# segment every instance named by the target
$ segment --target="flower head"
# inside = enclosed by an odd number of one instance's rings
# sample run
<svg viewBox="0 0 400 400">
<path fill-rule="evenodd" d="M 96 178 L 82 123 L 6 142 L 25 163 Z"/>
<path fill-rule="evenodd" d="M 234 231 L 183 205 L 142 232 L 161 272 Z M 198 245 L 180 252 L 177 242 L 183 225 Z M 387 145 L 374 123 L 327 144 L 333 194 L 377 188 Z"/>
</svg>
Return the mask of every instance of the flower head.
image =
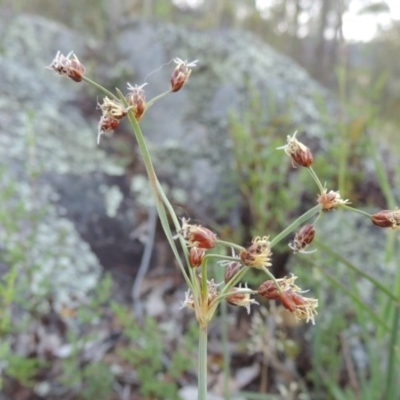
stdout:
<svg viewBox="0 0 400 400">
<path fill-rule="evenodd" d="M 227 265 L 225 272 L 224 279 L 225 283 L 227 283 L 242 269 L 242 265 L 240 262 L 236 261 L 230 261 Z"/>
<path fill-rule="evenodd" d="M 334 191 L 332 190 L 328 192 L 326 188 L 324 188 L 322 192 L 319 196 L 317 200 L 318 203 L 321 204 L 323 212 L 324 211 L 329 211 L 335 209 L 340 205 L 350 204 L 349 200 L 343 200 L 340 195 L 339 191 Z"/>
<path fill-rule="evenodd" d="M 184 301 L 181 302 L 181 306 L 180 309 L 185 308 L 187 308 L 194 309 L 195 307 L 193 296 L 190 291 L 191 290 L 189 290 L 185 292 L 185 297 Z"/>
<path fill-rule="evenodd" d="M 209 306 L 218 295 L 218 286 L 220 286 L 222 282 L 218 284 L 216 283 L 215 283 L 214 279 L 209 280 L 211 281 L 207 281 L 207 300 Z"/>
<path fill-rule="evenodd" d="M 190 248 L 189 255 L 189 259 L 190 265 L 194 268 L 198 267 L 202 264 L 205 254 L 206 250 L 204 249 L 199 248 L 195 246 L 194 246 Z"/>
<path fill-rule="evenodd" d="M 216 234 L 207 228 L 200 225 L 188 224 L 189 221 L 184 218 L 182 220 L 182 228 L 179 233 L 181 234 L 186 241 L 188 246 L 191 247 L 195 246 L 201 249 L 210 249 L 216 246 Z"/>
<path fill-rule="evenodd" d="M 66 56 L 65 56 L 58 51 L 54 59 L 51 63 L 47 68 L 53 70 L 59 74 L 68 77 L 76 82 L 80 82 L 85 72 L 85 67 L 81 64 L 76 55 L 71 52 Z M 71 55 L 73 58 L 71 59 Z"/>
<path fill-rule="evenodd" d="M 274 281 L 270 280 L 267 280 L 260 285 L 258 289 L 258 294 L 263 297 L 270 300 L 274 300 L 279 299 L 280 295 L 281 294 Z"/>
<path fill-rule="evenodd" d="M 315 230 L 314 226 L 310 224 L 306 224 L 297 232 L 294 239 L 292 243 L 289 244 L 289 246 L 293 251 L 294 253 L 299 252 L 304 253 L 308 253 L 308 252 L 304 250 L 310 245 L 313 240 L 315 236 Z"/>
<path fill-rule="evenodd" d="M 189 63 L 186 60 L 184 61 L 179 58 L 175 58 L 174 61 L 177 65 L 174 70 L 171 77 L 170 81 L 171 85 L 171 91 L 176 92 L 180 90 L 188 81 L 191 73 L 191 67 L 195 67 L 198 60 L 193 61 Z"/>
<path fill-rule="evenodd" d="M 296 139 L 297 130 L 292 136 L 287 135 L 287 145 L 277 148 L 279 149 L 283 149 L 287 155 L 291 157 L 292 161 L 297 164 L 304 167 L 310 167 L 313 162 L 313 157 L 310 149 Z"/>
<path fill-rule="evenodd" d="M 242 288 L 238 287 L 234 287 L 229 291 L 230 295 L 225 299 L 232 305 L 245 307 L 249 315 L 250 311 L 250 305 L 253 304 L 259 304 L 255 299 L 251 299 L 250 297 L 250 293 L 248 292 L 244 292 Z M 244 288 L 247 289 L 247 286 Z"/>
<path fill-rule="evenodd" d="M 299 321 L 303 319 L 307 322 L 311 321 L 315 325 L 315 315 L 319 314 L 315 311 L 318 306 L 318 300 L 311 298 L 306 298 L 292 290 L 288 290 L 281 295 L 280 299 L 283 305 L 288 311 L 292 312 L 295 318 Z"/>
<path fill-rule="evenodd" d="M 102 111 L 103 116 L 107 116 L 107 117 L 119 120 L 126 116 L 128 111 L 120 101 L 115 100 L 111 100 L 107 97 L 105 97 L 102 104 L 98 104 L 98 108 Z"/>
<path fill-rule="evenodd" d="M 246 266 L 258 268 L 267 267 L 272 265 L 270 262 L 272 254 L 271 250 L 271 246 L 269 241 L 269 237 L 266 236 L 262 237 L 255 237 L 252 241 L 252 243 L 250 247 L 240 253 L 240 257 L 242 261 Z"/>
<path fill-rule="evenodd" d="M 258 290 L 258 294 L 268 299 L 280 299 L 284 307 L 293 314 L 297 320 L 305 319 L 307 322 L 311 321 L 314 325 L 315 321 L 314 318 L 317 313 L 316 309 L 318 306 L 318 299 L 306 298 L 299 293 L 305 293 L 294 283 L 297 277 L 293 275 L 290 277 L 286 277 L 276 280 L 280 288 L 280 291 L 272 280 L 267 281 L 260 285 Z"/>
<path fill-rule="evenodd" d="M 107 116 L 102 116 L 99 122 L 98 127 L 98 137 L 97 142 L 99 145 L 101 135 L 111 132 L 113 132 L 119 125 L 119 120 L 111 118 Z"/>
<path fill-rule="evenodd" d="M 102 111 L 102 116 L 99 123 L 98 130 L 98 139 L 97 141 L 99 145 L 101 135 L 106 134 L 104 133 L 112 132 L 115 128 L 119 126 L 120 120 L 126 116 L 128 111 L 121 102 L 115 100 L 111 100 L 107 97 L 105 97 L 102 104 L 98 104 L 98 108 Z"/>
<path fill-rule="evenodd" d="M 395 209 L 397 210 L 382 210 L 375 214 L 371 215 L 371 220 L 373 224 L 379 227 L 385 228 L 390 227 L 399 230 L 400 228 L 400 209 Z"/>
<path fill-rule="evenodd" d="M 143 116 L 146 109 L 145 93 L 143 87 L 147 85 L 147 83 L 145 83 L 140 86 L 137 85 L 133 86 L 128 83 L 127 87 L 129 91 L 126 97 L 132 111 L 137 121 L 140 121 Z"/>
</svg>

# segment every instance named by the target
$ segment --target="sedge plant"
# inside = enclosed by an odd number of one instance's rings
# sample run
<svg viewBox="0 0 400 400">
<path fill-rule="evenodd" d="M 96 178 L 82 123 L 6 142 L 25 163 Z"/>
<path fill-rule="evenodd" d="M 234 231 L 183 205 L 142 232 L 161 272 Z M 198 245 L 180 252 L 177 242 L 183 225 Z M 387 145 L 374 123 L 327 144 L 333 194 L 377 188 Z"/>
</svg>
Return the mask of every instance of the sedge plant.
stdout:
<svg viewBox="0 0 400 400">
<path fill-rule="evenodd" d="M 198 369 L 198 400 L 207 400 L 207 347 L 208 327 L 220 304 L 225 301 L 233 305 L 245 307 L 249 313 L 251 304 L 258 304 L 254 296 L 280 301 L 286 310 L 298 320 L 315 323 L 315 319 L 319 300 L 303 296 L 304 292 L 295 282 L 297 277 L 293 275 L 278 279 L 270 272 L 272 248 L 293 232 L 297 231 L 293 241 L 289 245 L 293 252 L 307 253 L 306 249 L 314 239 L 317 221 L 329 212 L 339 208 L 358 213 L 371 220 L 376 226 L 396 228 L 400 226 L 400 210 L 385 210 L 373 215 L 349 206 L 350 202 L 343 199 L 338 191 L 329 190 L 323 185 L 312 167 L 313 157 L 309 148 L 297 140 L 296 134 L 287 137 L 287 144 L 281 147 L 292 160 L 293 167 L 299 166 L 307 169 L 315 182 L 319 192 L 315 206 L 308 210 L 271 239 L 269 235 L 253 238 L 251 244 L 247 246 L 218 239 L 216 233 L 201 225 L 190 224 L 190 220 L 178 218 L 159 181 L 150 156 L 145 138 L 140 127 L 139 123 L 151 106 L 164 97 L 179 91 L 187 84 L 193 68 L 198 61 L 188 62 L 175 57 L 176 66 L 172 72 L 169 89 L 149 101 L 145 99 L 145 83 L 141 85 L 127 85 L 127 91 L 125 95 L 118 89 L 113 93 L 87 77 L 84 66 L 73 52 L 65 56 L 59 52 L 47 68 L 71 79 L 76 82 L 86 82 L 106 94 L 103 101 L 97 105 L 102 114 L 98 126 L 98 144 L 103 135 L 110 135 L 119 125 L 122 119 L 127 118 L 132 128 L 132 133 L 136 139 L 146 170 L 163 230 L 188 288 L 181 306 L 192 310 L 199 326 Z M 266 279 L 256 290 L 241 284 L 250 269 L 256 269 L 265 273 Z M 224 279 L 220 284 L 208 278 L 208 271 L 210 267 L 224 268 Z M 226 246 L 226 255 L 212 253 L 216 245 Z"/>
</svg>

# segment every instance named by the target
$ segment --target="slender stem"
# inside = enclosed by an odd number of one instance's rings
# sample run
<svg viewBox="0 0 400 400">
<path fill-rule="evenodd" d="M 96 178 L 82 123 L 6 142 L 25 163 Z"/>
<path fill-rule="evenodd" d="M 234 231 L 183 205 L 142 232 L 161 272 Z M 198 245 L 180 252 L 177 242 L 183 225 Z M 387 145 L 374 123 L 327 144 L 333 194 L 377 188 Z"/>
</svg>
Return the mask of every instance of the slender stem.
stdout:
<svg viewBox="0 0 400 400">
<path fill-rule="evenodd" d="M 319 204 L 309 210 L 297 219 L 279 234 L 272 240 L 271 241 L 271 248 L 281 241 L 281 240 L 295 230 L 301 225 L 316 214 L 321 211 L 321 207 Z"/>
<path fill-rule="evenodd" d="M 99 84 L 94 81 L 93 81 L 84 75 L 83 74 L 82 79 L 84 81 L 95 87 L 106 94 L 108 96 L 114 99 L 115 100 L 119 101 L 119 98 L 111 92 Z"/>
<path fill-rule="evenodd" d="M 181 269 L 187 283 L 189 280 L 193 285 L 187 284 L 192 291 L 195 305 L 200 310 L 200 295 L 201 290 L 200 286 L 199 281 L 196 274 L 196 269 L 192 268 L 189 268 L 189 278 L 187 278 L 186 271 Z M 177 232 L 179 232 L 181 228 L 178 217 L 176 216 L 175 212 L 164 191 L 161 185 L 157 179 L 157 187 L 164 204 L 168 211 Z M 180 242 L 186 262 L 186 265 L 190 265 L 188 257 L 189 257 L 189 254 L 186 243 L 182 235 L 177 235 Z"/>
<path fill-rule="evenodd" d="M 157 101 L 169 94 L 172 93 L 170 89 L 169 90 L 158 95 L 153 98 L 148 102 L 147 101 L 146 108 L 148 109 L 150 107 Z"/>
<path fill-rule="evenodd" d="M 398 352 L 399 334 L 400 309 L 400 307 L 396 307 L 393 314 L 392 319 L 392 324 L 389 345 L 388 351 L 389 355 L 387 362 L 386 372 L 385 399 L 395 398 L 396 387 L 398 387 L 398 384 L 395 384 L 396 364 L 396 353 Z M 399 287 L 398 281 L 394 288 L 398 294 L 398 292 L 395 287 Z"/>
<path fill-rule="evenodd" d="M 370 218 L 372 217 L 372 215 L 366 212 L 349 206 L 344 204 L 342 204 L 338 206 L 349 211 L 357 213 L 367 217 Z"/>
<path fill-rule="evenodd" d="M 230 370 L 230 355 L 228 339 L 228 330 L 227 307 L 227 302 L 221 302 L 220 305 L 221 321 L 222 321 L 220 329 L 221 329 L 222 352 L 223 354 L 223 377 L 224 375 L 223 384 L 223 395 L 225 400 L 229 400 L 230 398 L 229 384 Z"/>
<path fill-rule="evenodd" d="M 220 294 L 221 295 L 222 295 L 229 292 L 231 288 L 235 286 L 246 274 L 249 271 L 250 267 L 246 267 L 246 266 L 236 274 L 225 286 L 222 290 Z"/>
<path fill-rule="evenodd" d="M 275 285 L 278 289 L 281 295 L 282 294 L 283 294 L 282 288 L 281 287 L 272 273 L 264 266 L 262 269 L 265 274 L 275 283 Z"/>
<path fill-rule="evenodd" d="M 324 191 L 324 188 L 315 172 L 312 168 L 313 167 L 308 167 L 308 170 L 311 175 L 316 183 L 321 193 Z"/>
<path fill-rule="evenodd" d="M 365 272 L 363 268 L 359 268 L 342 256 L 337 252 L 332 250 L 331 248 L 323 244 L 318 239 L 314 239 L 313 243 L 317 247 L 331 256 L 337 261 L 341 263 L 351 270 L 355 272 L 360 276 L 366 279 L 370 282 L 378 289 L 394 302 L 394 307 L 400 308 L 400 296 L 393 292 L 380 282 L 379 278 L 377 279 Z"/>
<path fill-rule="evenodd" d="M 199 332 L 199 338 L 198 359 L 198 400 L 207 400 L 207 340 L 208 330 L 207 325 L 203 327 L 201 325 Z"/>
<path fill-rule="evenodd" d="M 213 253 L 205 255 L 203 260 L 214 259 L 219 259 L 229 261 L 233 261 L 240 262 L 240 259 L 236 257 L 229 256 L 218 254 L 214 254 Z"/>
<path fill-rule="evenodd" d="M 176 230 L 178 233 L 181 229 L 181 226 L 173 208 L 166 195 L 159 181 L 157 179 L 157 187 L 164 204 L 166 207 L 174 224 Z M 181 235 L 179 235 L 179 238 L 186 255 L 188 255 L 187 244 L 186 246 L 185 241 Z"/>
<path fill-rule="evenodd" d="M 128 118 L 134 131 L 148 176 L 149 180 L 154 196 L 160 220 L 168 241 L 175 256 L 183 276 L 189 288 L 191 289 L 192 293 L 196 293 L 195 288 L 188 276 L 184 267 L 180 259 L 180 257 L 172 237 L 173 236 L 167 220 L 166 213 L 164 206 L 163 197 L 164 193 L 156 175 L 144 137 L 138 122 L 134 116 L 133 112 L 130 109 L 128 113 Z M 177 222 L 177 218 L 172 207 L 168 201 L 167 203 L 168 209 L 172 218 Z M 120 96 L 120 100 L 126 105 L 127 105 L 126 99 L 124 98 L 122 93 L 117 89 Z M 166 218 L 161 218 L 162 215 Z M 196 296 L 194 296 L 196 301 Z"/>
<path fill-rule="evenodd" d="M 207 296 L 208 298 L 208 291 L 207 272 L 207 264 L 208 260 L 206 259 L 202 262 L 201 269 L 201 288 L 202 300 L 201 304 L 205 307 L 209 306 L 208 305 Z"/>
<path fill-rule="evenodd" d="M 214 306 L 214 304 L 217 304 L 223 299 L 230 296 L 233 293 L 228 292 L 227 293 L 219 294 L 217 298 L 213 300 L 213 301 L 210 307 Z M 246 294 L 246 293 L 251 294 L 257 294 L 258 292 L 254 290 L 248 288 L 242 287 L 244 288 L 238 288 L 238 291 L 236 292 L 235 290 L 235 293 L 243 293 Z"/>
<path fill-rule="evenodd" d="M 217 239 L 216 243 L 223 245 L 227 247 L 234 248 L 240 251 L 244 251 L 246 249 L 242 246 L 238 245 L 234 243 L 229 242 Z"/>
<path fill-rule="evenodd" d="M 314 221 L 313 224 L 315 227 L 319 221 L 322 217 L 323 216 L 323 212 L 321 211 L 317 216 Z"/>
</svg>

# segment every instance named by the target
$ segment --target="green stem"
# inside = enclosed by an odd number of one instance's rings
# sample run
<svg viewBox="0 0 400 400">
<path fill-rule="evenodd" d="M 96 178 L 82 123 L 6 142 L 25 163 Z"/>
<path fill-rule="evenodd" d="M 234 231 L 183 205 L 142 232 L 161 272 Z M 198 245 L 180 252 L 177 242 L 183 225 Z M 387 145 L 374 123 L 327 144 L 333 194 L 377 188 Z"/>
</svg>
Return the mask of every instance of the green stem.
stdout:
<svg viewBox="0 0 400 400">
<path fill-rule="evenodd" d="M 316 214 L 321 211 L 321 207 L 319 204 L 309 210 L 297 219 L 279 234 L 272 240 L 271 241 L 271 248 L 281 241 L 284 238 L 288 235 L 295 230 L 305 222 Z"/>
<path fill-rule="evenodd" d="M 234 243 L 229 242 L 217 239 L 216 243 L 223 245 L 227 247 L 234 248 L 240 251 L 244 251 L 245 249 L 245 248 L 241 246 Z"/>
<path fill-rule="evenodd" d="M 382 284 L 379 279 L 377 279 L 365 272 L 363 268 L 359 268 L 350 262 L 344 257 L 339 254 L 339 253 L 334 251 L 329 247 L 323 244 L 315 238 L 313 242 L 316 247 L 325 252 L 335 259 L 337 261 L 341 263 L 347 267 L 352 271 L 368 280 L 370 282 L 378 289 L 394 302 L 394 307 L 400 308 L 400 297 L 397 297 L 397 294 L 394 293 Z"/>
<path fill-rule="evenodd" d="M 229 384 L 230 370 L 230 360 L 228 332 L 227 306 L 227 302 L 220 302 L 221 323 L 222 321 L 221 328 L 221 339 L 222 343 L 223 363 L 223 377 L 224 375 L 223 384 L 223 395 L 225 400 L 229 400 L 230 398 Z"/>
<path fill-rule="evenodd" d="M 317 216 L 313 223 L 314 227 L 316 226 L 319 221 L 322 217 L 323 216 L 323 212 L 321 211 Z"/>
<path fill-rule="evenodd" d="M 214 304 L 219 304 L 221 300 L 233 294 L 229 292 L 227 293 L 219 294 L 217 298 L 213 301 L 210 307 L 214 306 Z M 256 291 L 248 288 L 242 287 L 244 288 L 240 288 L 240 291 L 234 293 L 243 293 L 254 294 L 252 295 L 259 293 Z"/>
<path fill-rule="evenodd" d="M 399 325 L 400 315 L 400 307 L 397 307 L 394 312 L 388 352 L 389 354 L 386 370 L 386 377 L 385 394 L 383 398 L 388 399 L 395 398 L 393 393 L 395 386 L 393 386 L 395 377 L 396 365 L 396 353 L 398 350 Z"/>
<path fill-rule="evenodd" d="M 236 257 L 223 255 L 219 254 L 214 254 L 213 253 L 205 255 L 203 261 L 205 260 L 212 259 L 219 259 L 228 261 L 241 262 L 241 260 L 240 259 Z"/>
<path fill-rule="evenodd" d="M 345 209 L 349 211 L 357 213 L 367 217 L 370 218 L 372 217 L 372 215 L 366 212 L 349 206 L 344 204 L 337 206 L 344 209 Z"/>
<path fill-rule="evenodd" d="M 316 183 L 321 193 L 324 191 L 324 188 L 315 172 L 312 168 L 313 167 L 308 167 L 308 170 L 311 175 Z"/>
<path fill-rule="evenodd" d="M 208 260 L 206 259 L 204 259 L 202 264 L 201 267 L 201 288 L 202 300 L 201 304 L 207 304 L 208 291 L 207 272 L 207 264 Z"/>
<path fill-rule="evenodd" d="M 267 269 L 269 268 L 263 267 L 262 269 L 265 274 L 275 283 L 275 285 L 278 289 L 281 295 L 282 294 L 283 294 L 282 288 L 281 287 L 278 283 L 276 279 L 272 273 Z"/>
<path fill-rule="evenodd" d="M 173 236 L 168 222 L 166 212 L 164 206 L 164 202 L 166 198 L 156 175 L 144 137 L 140 127 L 132 111 L 130 109 L 128 113 L 128 118 L 134 131 L 135 136 L 140 150 L 155 200 L 157 209 L 163 229 L 166 235 L 168 241 L 180 268 L 182 274 L 188 286 L 193 294 L 197 293 L 194 286 L 189 278 L 181 261 L 180 256 L 174 242 Z M 179 222 L 172 207 L 167 200 L 167 207 L 171 217 L 179 226 Z M 127 102 L 122 93 L 117 89 L 121 101 L 127 106 Z M 194 296 L 196 303 L 197 301 L 197 296 Z"/>
<path fill-rule="evenodd" d="M 118 97 L 111 92 L 107 90 L 107 89 L 83 75 L 82 78 L 84 81 L 95 87 L 106 94 L 108 96 L 114 99 L 115 100 L 120 101 Z"/>
<path fill-rule="evenodd" d="M 157 101 L 169 94 L 172 93 L 171 90 L 169 90 L 167 91 L 162 93 L 158 95 L 153 98 L 148 102 L 146 104 L 146 109 L 148 109 L 150 107 Z"/>
<path fill-rule="evenodd" d="M 163 201 L 159 189 L 160 185 L 156 176 L 144 138 L 138 123 L 134 116 L 132 111 L 129 111 L 128 116 L 131 123 L 134 129 L 138 143 L 140 151 L 142 155 L 145 166 L 154 195 L 159 215 L 166 214 Z M 195 293 L 194 288 L 180 260 L 179 254 L 176 248 L 168 222 L 162 218 L 160 218 L 164 230 L 171 247 L 178 262 L 180 269 L 189 288 Z"/>
<path fill-rule="evenodd" d="M 207 341 L 208 329 L 207 325 L 203 327 L 201 325 L 199 332 L 199 338 L 198 359 L 198 400 L 207 400 Z"/>
<path fill-rule="evenodd" d="M 236 274 L 225 286 L 222 290 L 220 294 L 221 295 L 222 295 L 229 292 L 231 288 L 235 286 L 246 274 L 249 271 L 250 267 L 246 267 L 246 266 Z"/>
</svg>

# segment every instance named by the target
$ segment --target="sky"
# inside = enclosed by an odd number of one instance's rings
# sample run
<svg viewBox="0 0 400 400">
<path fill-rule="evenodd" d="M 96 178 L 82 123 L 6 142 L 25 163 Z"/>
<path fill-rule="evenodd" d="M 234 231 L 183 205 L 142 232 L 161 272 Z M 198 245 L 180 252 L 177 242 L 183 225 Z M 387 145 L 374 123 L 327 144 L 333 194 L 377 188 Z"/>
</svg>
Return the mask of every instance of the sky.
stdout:
<svg viewBox="0 0 400 400">
<path fill-rule="evenodd" d="M 359 12 L 363 4 L 365 5 L 365 0 L 352 0 L 350 4 L 350 9 L 343 15 L 343 33 L 346 41 L 359 41 L 368 42 L 375 36 L 379 29 L 389 26 L 392 20 L 400 20 L 400 0 L 385 0 L 391 12 L 377 15 L 365 14 L 360 16 Z M 185 4 L 191 7 L 196 7 L 202 4 L 203 0 L 173 0 L 175 4 Z M 262 10 L 266 8 L 273 3 L 273 0 L 255 0 L 258 8 Z M 376 1 L 371 0 L 371 4 Z"/>
<path fill-rule="evenodd" d="M 390 13 L 382 14 L 378 16 L 368 15 L 358 15 L 358 11 L 360 10 L 360 2 L 353 0 L 350 9 L 343 17 L 343 31 L 345 39 L 351 41 L 362 41 L 366 42 L 371 40 L 375 36 L 379 26 L 384 27 L 388 26 L 392 20 L 400 20 L 400 0 L 385 0 L 390 9 Z"/>
</svg>

